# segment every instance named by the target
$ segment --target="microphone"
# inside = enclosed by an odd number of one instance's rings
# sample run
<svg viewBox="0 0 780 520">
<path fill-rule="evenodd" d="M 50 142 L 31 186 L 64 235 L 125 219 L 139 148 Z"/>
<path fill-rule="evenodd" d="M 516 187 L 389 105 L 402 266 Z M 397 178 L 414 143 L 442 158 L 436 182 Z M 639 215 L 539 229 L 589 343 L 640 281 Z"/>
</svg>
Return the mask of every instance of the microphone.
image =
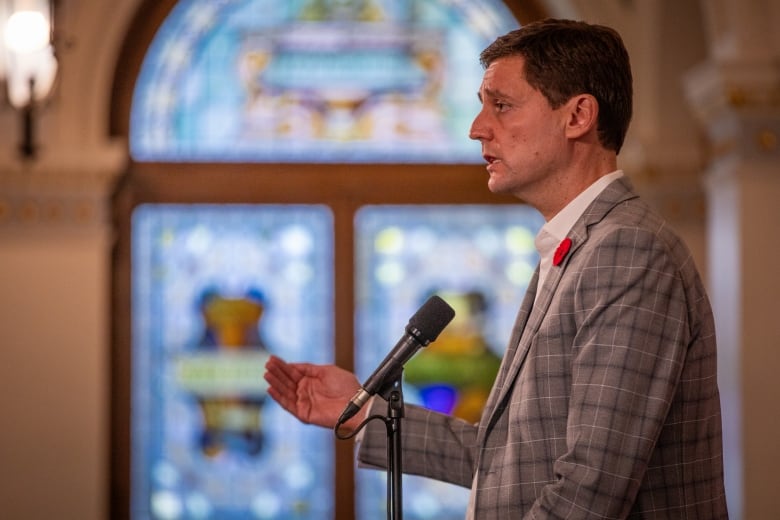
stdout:
<svg viewBox="0 0 780 520">
<path fill-rule="evenodd" d="M 371 396 L 381 391 L 386 384 L 393 382 L 395 378 L 399 377 L 405 363 L 422 347 L 426 346 L 436 339 L 441 332 L 453 318 L 456 312 L 443 299 L 434 295 L 427 300 L 410 319 L 405 329 L 405 333 L 375 371 L 365 382 L 348 404 L 339 419 L 337 424 L 342 424 L 352 417 L 361 409 Z"/>
</svg>

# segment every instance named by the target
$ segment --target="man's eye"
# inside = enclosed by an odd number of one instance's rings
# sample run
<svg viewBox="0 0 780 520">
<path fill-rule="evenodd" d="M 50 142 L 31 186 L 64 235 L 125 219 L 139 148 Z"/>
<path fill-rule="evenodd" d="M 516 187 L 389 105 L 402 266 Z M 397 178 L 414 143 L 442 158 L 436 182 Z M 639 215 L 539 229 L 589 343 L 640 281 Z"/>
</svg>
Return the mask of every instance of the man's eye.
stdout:
<svg viewBox="0 0 780 520">
<path fill-rule="evenodd" d="M 494 107 L 499 111 L 504 111 L 507 107 L 508 109 L 508 104 L 507 104 L 503 102 L 497 101 L 494 103 Z"/>
</svg>

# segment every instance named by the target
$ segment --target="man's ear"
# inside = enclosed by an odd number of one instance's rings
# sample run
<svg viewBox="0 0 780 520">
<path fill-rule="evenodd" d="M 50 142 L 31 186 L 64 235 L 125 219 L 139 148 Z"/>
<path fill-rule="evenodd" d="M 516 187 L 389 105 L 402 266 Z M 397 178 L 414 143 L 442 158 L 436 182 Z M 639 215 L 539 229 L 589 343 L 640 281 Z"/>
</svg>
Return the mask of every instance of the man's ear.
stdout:
<svg viewBox="0 0 780 520">
<path fill-rule="evenodd" d="M 579 138 L 591 131 L 597 132 L 598 120 L 598 103 L 594 96 L 587 94 L 581 94 L 573 97 L 567 102 L 568 112 L 568 118 L 566 126 L 566 137 L 573 139 Z"/>
</svg>

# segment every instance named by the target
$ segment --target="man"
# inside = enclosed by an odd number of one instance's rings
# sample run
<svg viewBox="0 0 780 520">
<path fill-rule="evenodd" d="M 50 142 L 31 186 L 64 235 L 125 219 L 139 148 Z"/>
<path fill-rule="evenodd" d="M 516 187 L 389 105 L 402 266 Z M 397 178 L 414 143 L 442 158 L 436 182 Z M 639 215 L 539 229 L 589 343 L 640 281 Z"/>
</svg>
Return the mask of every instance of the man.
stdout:
<svg viewBox="0 0 780 520">
<path fill-rule="evenodd" d="M 475 425 L 408 405 L 403 429 L 404 471 L 472 487 L 469 516 L 478 519 L 535 518 L 664 518 L 713 519 L 727 517 L 723 480 L 720 403 L 716 379 L 716 348 L 711 308 L 689 251 L 665 223 L 640 200 L 616 163 L 631 116 L 632 97 L 629 59 L 619 36 L 609 28 L 572 21 L 544 20 L 500 37 L 480 55 L 486 69 L 479 93 L 482 106 L 469 135 L 481 142 L 492 193 L 510 193 L 539 210 L 547 221 L 536 239 L 541 259 L 520 310 L 502 365 L 480 421 Z M 331 427 L 359 385 L 354 376 L 338 368 L 286 363 L 274 357 L 268 364 L 269 394 L 303 421 Z M 357 455 L 367 465 L 383 465 L 385 454 L 383 426 L 367 428 Z M 370 413 L 383 412 L 386 405 L 377 397 Z M 366 414 L 365 410 L 345 426 L 354 428 Z"/>
</svg>

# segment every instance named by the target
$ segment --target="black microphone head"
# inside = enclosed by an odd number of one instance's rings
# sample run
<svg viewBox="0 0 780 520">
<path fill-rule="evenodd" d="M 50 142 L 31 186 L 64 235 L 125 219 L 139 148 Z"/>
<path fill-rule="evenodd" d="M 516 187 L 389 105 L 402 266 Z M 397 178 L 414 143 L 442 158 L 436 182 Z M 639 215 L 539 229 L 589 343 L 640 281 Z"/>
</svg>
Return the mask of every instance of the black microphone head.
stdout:
<svg viewBox="0 0 780 520">
<path fill-rule="evenodd" d="M 455 312 L 453 308 L 438 296 L 435 295 L 430 297 L 410 319 L 406 329 L 407 333 L 413 335 L 421 344 L 426 345 L 435 340 L 442 331 L 450 322 L 455 317 Z"/>
</svg>

